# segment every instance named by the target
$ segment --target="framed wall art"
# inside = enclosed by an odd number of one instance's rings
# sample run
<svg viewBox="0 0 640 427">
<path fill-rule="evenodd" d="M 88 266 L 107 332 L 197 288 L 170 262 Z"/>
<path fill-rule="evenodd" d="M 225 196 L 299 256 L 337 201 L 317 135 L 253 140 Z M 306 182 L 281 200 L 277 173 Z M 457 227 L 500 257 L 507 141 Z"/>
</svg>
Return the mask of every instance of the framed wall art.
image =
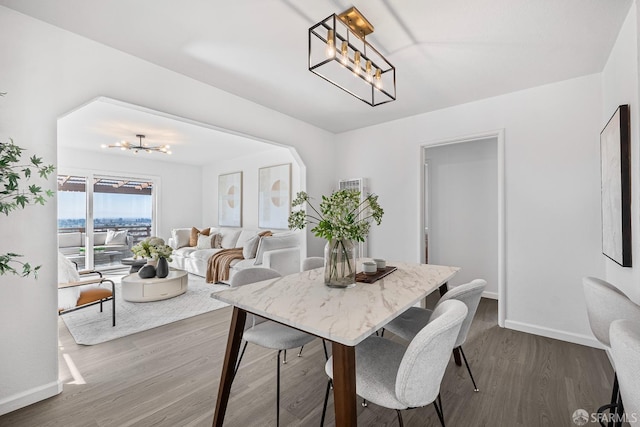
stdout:
<svg viewBox="0 0 640 427">
<path fill-rule="evenodd" d="M 238 227 L 242 227 L 242 172 L 235 172 L 218 176 L 218 226 Z"/>
<path fill-rule="evenodd" d="M 606 125 L 600 135 L 601 161 L 601 198 L 602 220 L 602 236 L 603 254 L 623 267 L 632 267 L 631 238 L 631 187 L 630 164 L 630 120 L 629 105 L 620 105 Z"/>
<path fill-rule="evenodd" d="M 291 202 L 291 163 L 261 168 L 259 170 L 258 201 L 258 224 L 259 228 L 272 229 L 287 229 Z"/>
</svg>

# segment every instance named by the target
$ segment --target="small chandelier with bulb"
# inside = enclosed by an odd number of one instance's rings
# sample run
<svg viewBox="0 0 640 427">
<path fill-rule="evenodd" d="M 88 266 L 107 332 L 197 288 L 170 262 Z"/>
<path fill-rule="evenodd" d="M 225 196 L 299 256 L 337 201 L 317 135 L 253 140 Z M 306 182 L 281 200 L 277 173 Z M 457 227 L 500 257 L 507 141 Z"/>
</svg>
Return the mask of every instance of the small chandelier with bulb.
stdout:
<svg viewBox="0 0 640 427">
<path fill-rule="evenodd" d="M 314 73 L 369 105 L 374 106 L 390 102 L 396 99 L 395 67 L 391 64 L 370 44 L 365 40 L 366 36 L 374 31 L 373 27 L 367 20 L 356 8 L 352 7 L 339 15 L 333 14 L 309 29 L 309 70 Z"/>
<path fill-rule="evenodd" d="M 140 151 L 146 152 L 148 153 L 157 152 L 165 154 L 173 154 L 170 150 L 170 146 L 165 144 L 156 146 L 152 146 L 147 144 L 142 144 L 142 140 L 146 135 L 138 134 L 135 136 L 139 139 L 139 143 L 136 145 L 124 140 L 111 145 L 102 144 L 101 147 L 104 148 L 118 148 L 124 151 L 129 150 L 133 151 L 135 155 Z"/>
</svg>

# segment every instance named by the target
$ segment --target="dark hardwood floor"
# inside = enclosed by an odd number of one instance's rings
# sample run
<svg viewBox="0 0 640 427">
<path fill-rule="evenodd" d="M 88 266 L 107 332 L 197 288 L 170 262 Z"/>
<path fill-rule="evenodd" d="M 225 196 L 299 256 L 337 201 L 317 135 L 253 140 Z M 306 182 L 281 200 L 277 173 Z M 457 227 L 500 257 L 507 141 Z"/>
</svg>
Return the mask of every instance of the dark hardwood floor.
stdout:
<svg viewBox="0 0 640 427">
<path fill-rule="evenodd" d="M 0 426 L 22 427 L 67 426 L 118 426 L 211 426 L 231 311 L 229 307 L 96 346 L 77 346 L 60 320 L 60 375 L 64 382 L 63 394 L 0 417 Z M 446 426 L 574 426 L 571 416 L 578 407 L 591 412 L 608 401 L 613 373 L 604 351 L 504 329 L 497 327 L 497 301 L 483 299 L 464 349 L 481 392 L 475 393 L 465 368 L 450 362 L 441 387 Z M 234 383 L 226 419 L 228 426 L 275 426 L 275 392 L 276 352 L 250 345 Z M 294 352 L 288 353 L 288 363 L 282 368 L 281 426 L 319 426 L 326 380 L 321 342 L 317 340 L 304 349 L 303 356 L 298 358 Z M 358 422 L 360 426 L 397 426 L 395 411 L 371 405 L 367 408 L 359 407 Z M 433 406 L 403 411 L 405 426 L 440 426 Z M 331 397 L 326 425 L 333 425 L 333 406 Z"/>
</svg>

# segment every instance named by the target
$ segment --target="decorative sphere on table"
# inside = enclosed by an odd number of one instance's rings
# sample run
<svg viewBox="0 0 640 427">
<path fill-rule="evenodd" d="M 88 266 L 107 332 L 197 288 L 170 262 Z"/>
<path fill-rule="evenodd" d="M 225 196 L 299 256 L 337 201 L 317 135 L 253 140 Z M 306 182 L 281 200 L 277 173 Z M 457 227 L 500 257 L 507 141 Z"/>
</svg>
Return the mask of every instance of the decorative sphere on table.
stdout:
<svg viewBox="0 0 640 427">
<path fill-rule="evenodd" d="M 152 265 L 146 264 L 148 265 L 143 266 L 138 272 L 139 277 L 144 279 L 148 278 L 152 278 L 156 276 L 156 268 Z"/>
</svg>

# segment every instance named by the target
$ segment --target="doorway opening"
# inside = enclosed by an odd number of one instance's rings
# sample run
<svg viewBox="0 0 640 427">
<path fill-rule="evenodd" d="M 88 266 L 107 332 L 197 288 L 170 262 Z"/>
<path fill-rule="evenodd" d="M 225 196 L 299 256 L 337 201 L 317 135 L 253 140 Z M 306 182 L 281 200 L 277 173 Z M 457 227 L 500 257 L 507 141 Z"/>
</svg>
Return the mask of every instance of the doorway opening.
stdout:
<svg viewBox="0 0 640 427">
<path fill-rule="evenodd" d="M 459 266 L 463 268 L 449 283 L 454 286 L 479 278 L 487 280 L 487 288 L 483 296 L 498 300 L 499 325 L 503 327 L 506 316 L 504 236 L 505 232 L 504 207 L 504 136 L 502 130 L 421 145 L 421 235 L 421 258 L 427 263 Z"/>
</svg>

